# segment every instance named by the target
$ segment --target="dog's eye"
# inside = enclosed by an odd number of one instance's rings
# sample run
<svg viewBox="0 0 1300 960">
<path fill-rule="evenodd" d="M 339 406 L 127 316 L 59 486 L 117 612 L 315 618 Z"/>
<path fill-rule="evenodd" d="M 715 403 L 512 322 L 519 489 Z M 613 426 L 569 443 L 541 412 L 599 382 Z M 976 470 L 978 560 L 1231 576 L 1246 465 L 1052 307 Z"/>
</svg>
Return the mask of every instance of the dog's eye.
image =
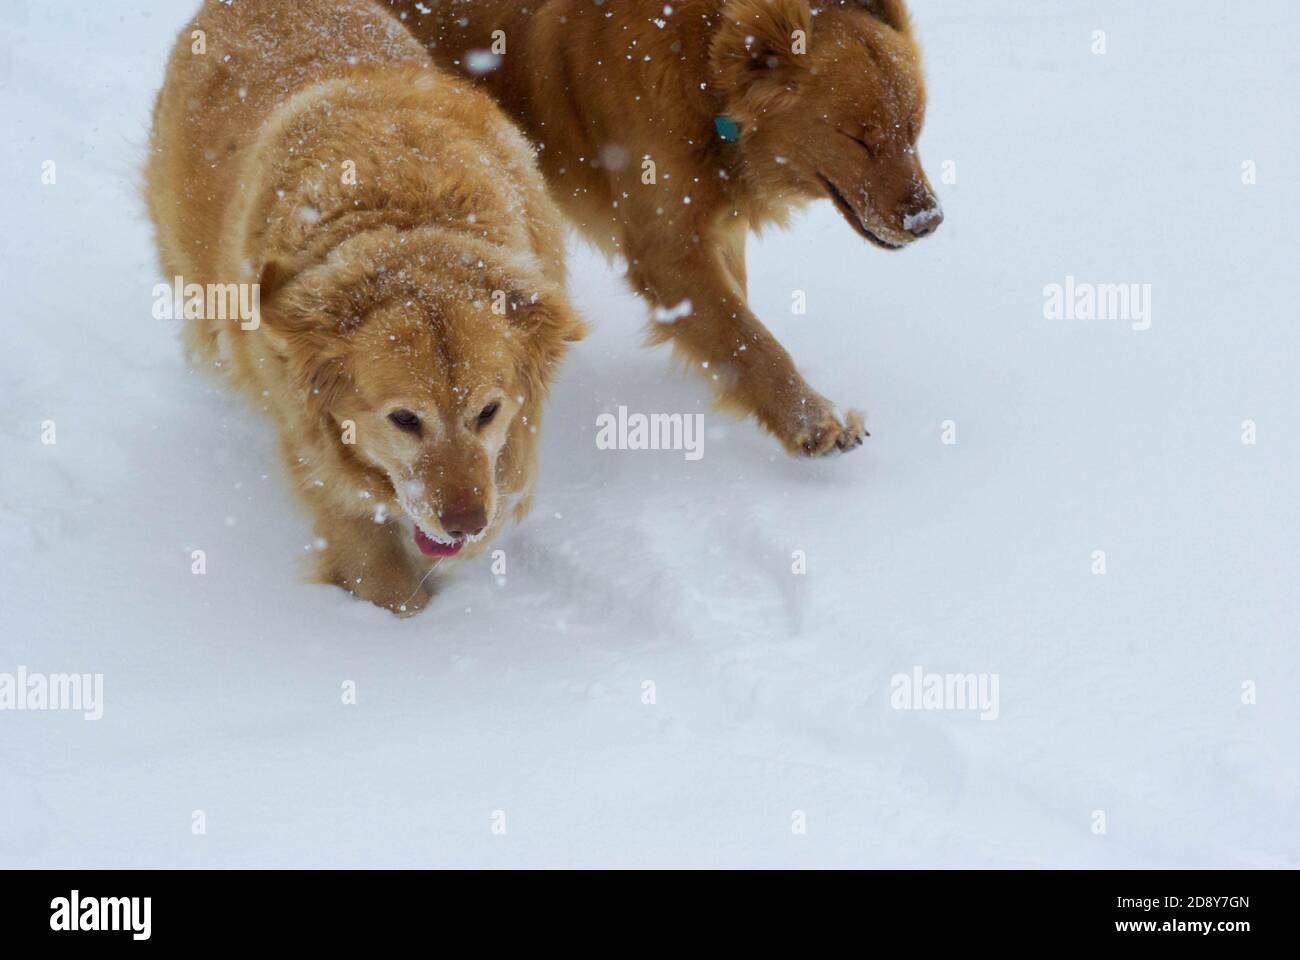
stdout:
<svg viewBox="0 0 1300 960">
<path fill-rule="evenodd" d="M 880 141 L 874 138 L 870 132 L 861 135 L 850 133 L 840 130 L 839 132 L 844 136 L 852 140 L 865 149 L 869 156 L 873 159 L 877 157 L 880 145 Z"/>
<path fill-rule="evenodd" d="M 420 431 L 421 423 L 420 418 L 414 413 L 408 410 L 396 410 L 389 415 L 389 420 L 397 427 L 405 432 L 416 433 Z"/>
<path fill-rule="evenodd" d="M 494 402 L 483 408 L 478 417 L 478 424 L 479 428 L 485 427 L 491 423 L 495 417 L 500 407 L 499 403 Z"/>
</svg>

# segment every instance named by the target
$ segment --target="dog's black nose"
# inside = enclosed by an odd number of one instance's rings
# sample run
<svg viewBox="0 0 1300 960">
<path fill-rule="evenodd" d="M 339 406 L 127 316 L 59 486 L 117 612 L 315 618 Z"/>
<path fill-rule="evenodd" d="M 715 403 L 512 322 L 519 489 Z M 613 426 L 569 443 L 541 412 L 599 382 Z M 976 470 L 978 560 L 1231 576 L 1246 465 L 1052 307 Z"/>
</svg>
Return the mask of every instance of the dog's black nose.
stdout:
<svg viewBox="0 0 1300 960">
<path fill-rule="evenodd" d="M 439 514 L 439 520 L 446 534 L 456 540 L 476 536 L 482 532 L 487 524 L 487 516 L 484 506 L 480 503 L 459 503 L 450 506 Z"/>
<path fill-rule="evenodd" d="M 921 238 L 931 235 L 937 230 L 944 220 L 944 215 L 941 207 L 935 199 L 931 198 L 926 206 L 919 208 L 904 217 L 904 229 L 915 238 Z"/>
</svg>

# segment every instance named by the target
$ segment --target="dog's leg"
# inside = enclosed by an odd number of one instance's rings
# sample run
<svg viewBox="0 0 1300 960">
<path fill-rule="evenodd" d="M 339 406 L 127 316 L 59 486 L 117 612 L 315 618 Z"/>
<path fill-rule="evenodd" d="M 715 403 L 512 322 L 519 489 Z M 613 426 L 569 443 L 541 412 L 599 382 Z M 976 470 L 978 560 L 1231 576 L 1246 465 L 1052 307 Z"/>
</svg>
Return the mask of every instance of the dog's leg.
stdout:
<svg viewBox="0 0 1300 960">
<path fill-rule="evenodd" d="M 805 382 L 787 351 L 748 308 L 745 295 L 744 226 L 703 236 L 684 250 L 680 236 L 639 238 L 628 274 L 634 286 L 658 309 L 651 330 L 652 343 L 668 342 L 715 386 L 721 405 L 752 415 L 794 455 L 816 457 L 857 448 L 866 436 L 862 414 L 851 410 L 841 422 L 832 404 Z"/>
<path fill-rule="evenodd" d="M 318 555 L 315 581 L 340 586 L 350 593 L 402 616 L 408 616 L 420 611 L 430 600 L 432 587 L 427 568 L 422 570 L 414 563 L 403 545 L 401 529 L 394 523 L 378 524 L 369 519 L 349 519 L 327 518 L 317 515 L 316 534 L 325 541 Z"/>
</svg>

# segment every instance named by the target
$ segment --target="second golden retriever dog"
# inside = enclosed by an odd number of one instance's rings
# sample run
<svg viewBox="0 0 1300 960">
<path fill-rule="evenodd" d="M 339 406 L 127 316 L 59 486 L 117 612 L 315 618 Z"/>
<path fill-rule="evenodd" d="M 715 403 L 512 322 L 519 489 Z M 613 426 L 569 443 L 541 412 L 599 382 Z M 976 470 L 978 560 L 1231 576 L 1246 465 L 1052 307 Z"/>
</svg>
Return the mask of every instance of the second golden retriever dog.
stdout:
<svg viewBox="0 0 1300 960">
<path fill-rule="evenodd" d="M 857 234 L 880 247 L 895 250 L 935 231 L 943 217 L 916 152 L 926 103 L 920 56 L 903 0 L 545 0 L 383 0 L 424 43 L 442 66 L 475 74 L 540 147 L 543 171 L 555 197 L 588 237 L 627 261 L 630 281 L 657 309 L 652 339 L 672 346 L 717 387 L 722 403 L 756 417 L 792 454 L 814 456 L 855 448 L 866 433 L 859 413 L 839 417 L 833 405 L 805 382 L 788 353 L 748 307 L 744 241 L 750 229 L 785 221 L 792 207 L 813 199 L 830 198 Z"/>
<path fill-rule="evenodd" d="M 165 271 L 188 285 L 259 284 L 260 315 L 253 324 L 207 317 L 187 321 L 186 339 L 197 365 L 217 371 L 275 419 L 289 472 L 315 518 L 318 578 L 398 613 L 413 613 L 429 601 L 432 568 L 473 554 L 531 503 L 542 404 L 567 344 L 584 333 L 564 294 L 561 222 L 536 171 L 532 149 L 486 95 L 436 71 L 424 49 L 388 13 L 364 0 L 209 0 L 180 35 L 156 106 L 146 188 Z"/>
</svg>

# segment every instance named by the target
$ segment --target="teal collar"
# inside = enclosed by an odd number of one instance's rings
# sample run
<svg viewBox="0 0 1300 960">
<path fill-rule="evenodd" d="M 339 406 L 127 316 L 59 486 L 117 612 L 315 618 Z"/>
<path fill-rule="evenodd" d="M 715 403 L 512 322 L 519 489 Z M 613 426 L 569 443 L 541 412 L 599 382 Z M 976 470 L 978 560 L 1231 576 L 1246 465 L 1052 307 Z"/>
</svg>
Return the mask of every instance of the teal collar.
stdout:
<svg viewBox="0 0 1300 960">
<path fill-rule="evenodd" d="M 714 125 L 718 135 L 723 141 L 733 143 L 738 141 L 740 137 L 740 133 L 739 128 L 735 121 L 729 117 L 724 115 L 720 115 L 714 118 Z"/>
</svg>

